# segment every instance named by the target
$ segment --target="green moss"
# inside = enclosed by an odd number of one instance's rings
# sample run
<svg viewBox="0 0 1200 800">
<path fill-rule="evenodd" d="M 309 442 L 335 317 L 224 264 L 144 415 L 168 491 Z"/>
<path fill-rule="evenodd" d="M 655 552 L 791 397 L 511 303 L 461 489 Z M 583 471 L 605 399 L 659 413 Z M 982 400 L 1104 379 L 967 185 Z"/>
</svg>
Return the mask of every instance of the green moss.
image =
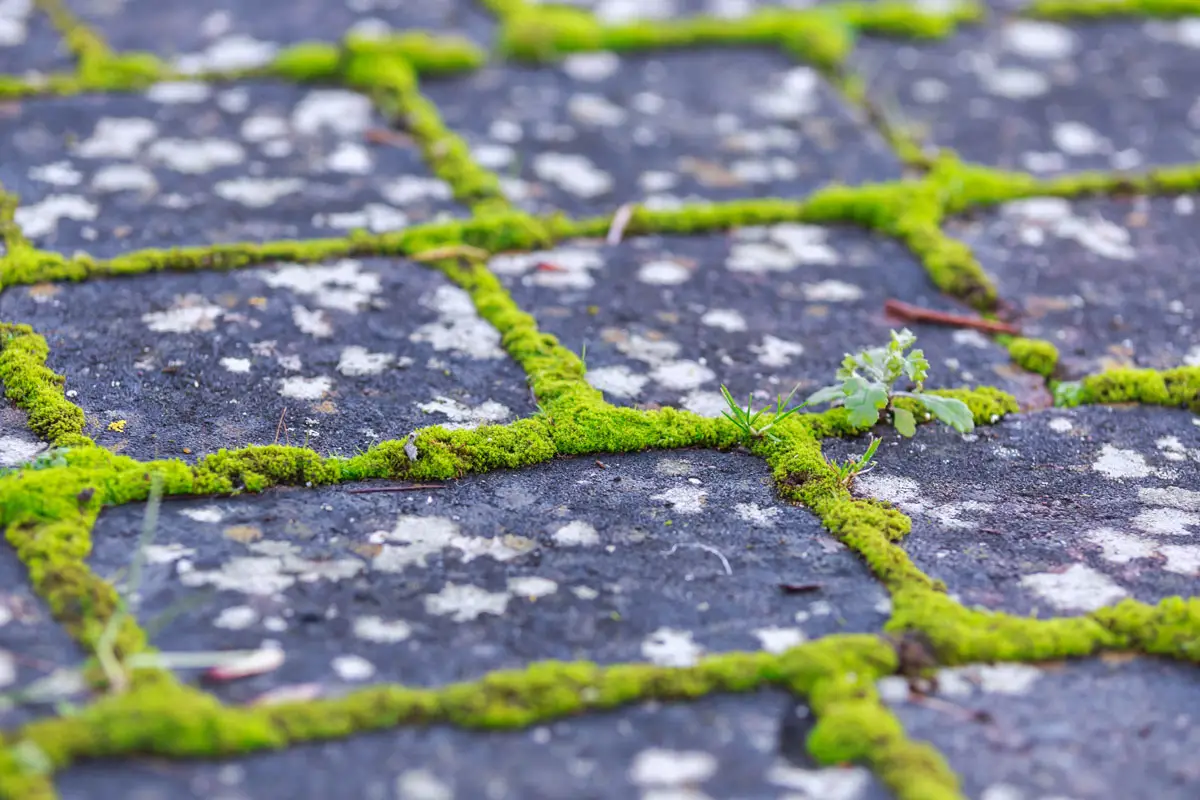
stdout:
<svg viewBox="0 0 1200 800">
<path fill-rule="evenodd" d="M 1147 17 L 1176 18 L 1200 15 L 1200 3 L 1195 0 L 1035 0 L 1023 11 L 1026 15 L 1048 19 L 1064 19 L 1118 17 Z"/>
<path fill-rule="evenodd" d="M 63 388 L 65 378 L 46 367 L 49 349 L 45 339 L 35 333 L 29 326 L 0 323 L 0 381 L 6 389 L 6 396 L 18 407 L 27 413 L 29 427 L 40 437 L 56 445 L 77 446 L 92 443 L 82 433 L 85 424 L 84 411 L 66 399 Z"/>
<path fill-rule="evenodd" d="M 1117 369 L 1086 377 L 1082 382 L 1076 403 L 1085 404 L 1137 403 L 1187 408 L 1200 414 L 1200 367 L 1180 367 L 1168 370 L 1136 369 Z"/>
<path fill-rule="evenodd" d="M 1024 369 L 1048 377 L 1053 374 L 1058 362 L 1059 354 L 1054 344 L 1049 341 L 1019 337 L 1015 337 L 1008 342 L 1007 347 L 1010 356 L 1014 362 Z"/>
</svg>

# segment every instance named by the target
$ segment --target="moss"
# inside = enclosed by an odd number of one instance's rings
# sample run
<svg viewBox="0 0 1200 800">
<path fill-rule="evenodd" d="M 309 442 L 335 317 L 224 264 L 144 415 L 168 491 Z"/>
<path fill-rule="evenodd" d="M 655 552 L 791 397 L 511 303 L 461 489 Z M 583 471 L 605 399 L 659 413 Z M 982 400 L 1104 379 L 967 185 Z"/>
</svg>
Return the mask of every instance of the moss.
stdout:
<svg viewBox="0 0 1200 800">
<path fill-rule="evenodd" d="M 30 764 L 28 756 L 22 757 L 21 751 L 0 737 L 0 798 L 13 798 L 13 800 L 55 800 L 57 796 L 50 775 L 39 769 L 37 764 Z"/>
<path fill-rule="evenodd" d="M 1181 18 L 1200 15 L 1200 4 L 1193 0 L 1033 0 L 1023 13 L 1027 15 L 1047 19 L 1065 19 L 1118 17 L 1139 17 Z"/>
<path fill-rule="evenodd" d="M 46 367 L 49 349 L 45 339 L 35 333 L 29 326 L 0 323 L 0 381 L 6 389 L 6 395 L 17 407 L 27 412 L 29 428 L 40 437 L 54 444 L 74 446 L 92 443 L 82 433 L 85 423 L 84 413 L 80 408 L 66 399 L 63 388 L 65 378 Z"/>
<path fill-rule="evenodd" d="M 1082 381 L 1077 402 L 1087 404 L 1128 403 L 1132 402 L 1173 407 L 1183 407 L 1200 414 L 1200 367 L 1185 367 L 1167 370 L 1139 369 L 1117 369 L 1089 376 Z"/>
<path fill-rule="evenodd" d="M 1048 341 L 1021 337 L 1014 337 L 1006 344 L 1010 356 L 1014 362 L 1024 369 L 1048 377 L 1052 375 L 1058 363 L 1059 353 L 1054 344 Z"/>
</svg>

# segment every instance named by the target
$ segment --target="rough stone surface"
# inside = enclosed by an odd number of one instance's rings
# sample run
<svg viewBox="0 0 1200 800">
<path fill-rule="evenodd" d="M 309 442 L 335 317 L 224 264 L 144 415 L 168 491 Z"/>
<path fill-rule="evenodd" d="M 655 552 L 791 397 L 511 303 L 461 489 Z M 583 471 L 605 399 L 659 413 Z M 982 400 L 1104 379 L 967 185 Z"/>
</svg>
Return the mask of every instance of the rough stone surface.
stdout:
<svg viewBox="0 0 1200 800">
<path fill-rule="evenodd" d="M 67 391 L 89 416 L 88 432 L 103 444 L 140 459 L 171 457 L 193 460 L 216 449 L 275 443 L 306 444 L 322 454 L 351 455 L 380 441 L 406 437 L 413 429 L 432 424 L 463 426 L 509 421 L 534 411 L 524 376 L 500 348 L 499 334 L 475 314 L 468 295 L 435 272 L 405 260 L 339 260 L 315 266 L 286 265 L 233 272 L 180 273 L 49 286 L 15 287 L 0 296 L 0 318 L 30 324 L 48 338 L 52 369 L 68 376 Z"/>
<path fill-rule="evenodd" d="M 0 74 L 43 75 L 49 72 L 70 69 L 70 58 L 59 37 L 45 15 L 34 9 L 33 0 L 3 0 L 0 4 Z"/>
<path fill-rule="evenodd" d="M 848 549 L 828 538 L 812 516 L 775 498 L 765 465 L 745 455 L 680 450 L 669 454 L 610 456 L 567 460 L 515 472 L 489 474 L 424 492 L 353 494 L 353 487 L 269 492 L 266 496 L 231 500 L 180 500 L 167 503 L 142 587 L 143 624 L 171 607 L 185 610 L 157 633 L 153 642 L 168 651 L 282 648 L 287 661 L 270 674 L 210 688 L 231 699 L 246 700 L 283 685 L 318 682 L 328 694 L 379 680 L 432 686 L 547 659 L 690 665 L 704 653 L 737 650 L 779 650 L 829 633 L 878 631 L 889 612 L 887 596 Z M 105 511 L 95 530 L 91 568 L 110 577 L 130 563 L 141 528 L 142 506 L 130 505 Z M 780 584 L 816 584 L 811 592 L 789 595 Z"/>
<path fill-rule="evenodd" d="M 912 440 L 899 442 L 893 433 L 877 453 L 875 469 L 856 480 L 855 493 L 891 502 L 913 518 L 913 531 L 902 544 L 922 570 L 942 580 L 969 606 L 1044 617 L 1084 613 L 1131 597 L 1152 603 L 1174 595 L 1194 596 L 1200 571 L 1200 547 L 1193 542 L 1200 525 L 1200 427 L 1188 412 L 1162 409 L 1093 407 L 1069 411 L 1049 410 L 1010 419 L 965 438 L 943 427 L 920 429 Z M 840 459 L 864 449 L 863 442 L 837 442 L 826 445 L 827 455 Z"/>
<path fill-rule="evenodd" d="M 934 743 L 963 778 L 963 787 L 968 798 L 1034 800 L 1068 797 L 1084 800 L 1120 797 L 1192 798 L 1200 776 L 1194 756 L 1198 735 L 1195 721 L 1200 713 L 1200 677 L 1192 665 L 1115 654 L 1101 659 L 1042 665 L 976 665 L 940 671 L 938 692 L 930 699 L 909 694 L 901 679 L 887 678 L 881 689 L 912 736 Z"/>
<path fill-rule="evenodd" d="M 502 176 L 507 194 L 519 205 L 540 212 L 559 210 L 582 216 L 605 213 L 626 202 L 640 202 L 651 208 L 673 208 L 685 202 L 768 196 L 799 198 L 830 182 L 854 184 L 899 178 L 900 166 L 879 135 L 857 119 L 815 70 L 765 50 L 725 49 L 714 51 L 667 51 L 644 55 L 577 54 L 556 67 L 527 68 L 495 66 L 464 77 L 426 80 L 422 89 L 434 101 L 447 124 L 464 136 L 481 163 Z"/>
<path fill-rule="evenodd" d="M 446 184 L 430 175 L 415 144 L 370 144 L 366 131 L 386 125 L 366 96 L 339 88 L 317 88 L 248 82 L 225 86 L 185 82 L 161 84 L 142 94 L 30 99 L 0 118 L 0 148 L 14 156 L 0 164 L 0 184 L 22 198 L 15 220 L 27 239 L 38 247 L 71 255 L 80 250 L 101 258 L 146 248 L 344 236 L 352 229 L 396 230 L 446 214 L 461 215 Z"/>
</svg>

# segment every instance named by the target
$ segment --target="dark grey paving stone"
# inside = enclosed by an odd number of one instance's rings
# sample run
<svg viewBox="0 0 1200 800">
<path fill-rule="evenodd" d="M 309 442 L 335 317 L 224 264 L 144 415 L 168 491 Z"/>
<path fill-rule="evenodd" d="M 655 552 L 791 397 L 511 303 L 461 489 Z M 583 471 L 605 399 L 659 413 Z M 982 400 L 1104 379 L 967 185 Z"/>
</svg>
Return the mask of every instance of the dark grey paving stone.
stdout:
<svg viewBox="0 0 1200 800">
<path fill-rule="evenodd" d="M 1049 174 L 1092 169 L 1124 169 L 1200 161 L 1200 135 L 1192 88 L 1200 72 L 1200 39 L 1189 21 L 1174 23 L 1108 22 L 1068 26 L 1027 20 L 964 30 L 948 40 L 921 45 L 865 38 L 854 52 L 854 68 L 868 80 L 870 96 L 899 120 L 924 127 L 932 144 L 955 149 L 968 160 L 1000 167 Z"/>
<path fill-rule="evenodd" d="M 973 800 L 1102 800 L 1118 797 L 1184 800 L 1200 794 L 1200 769 L 1193 753 L 1200 744 L 1200 675 L 1192 665 L 1147 658 L 1132 660 L 1120 654 L 1093 661 L 1039 665 L 1005 664 L 972 666 L 941 671 L 939 692 L 929 700 L 910 695 L 903 679 L 884 678 L 881 687 L 911 737 L 931 741 L 958 773 L 967 796 Z"/>
<path fill-rule="evenodd" d="M 815 71 L 768 49 L 663 51 L 646 55 L 580 54 L 554 67 L 493 66 L 464 77 L 425 80 L 422 90 L 435 102 L 449 127 L 464 136 L 481 164 L 501 174 L 507 194 L 521 206 L 540 212 L 556 209 L 579 215 L 602 214 L 630 200 L 652 207 L 672 207 L 686 201 L 776 196 L 798 198 L 831 181 L 853 184 L 899 177 L 900 166 L 877 133 L 859 122 Z"/>
<path fill-rule="evenodd" d="M 33 0 L 3 0 L 0 4 L 0 74 L 22 76 L 70 69 L 71 59 L 60 37 L 44 14 L 34 9 Z"/>
<path fill-rule="evenodd" d="M 855 229 L 786 224 L 704 236 L 638 237 L 612 247 L 591 242 L 569 242 L 552 251 L 494 258 L 489 266 L 506 281 L 519 305 L 536 316 L 540 327 L 577 353 L 586 345 L 587 377 L 613 403 L 680 406 L 707 416 L 719 416 L 726 407 L 718 388 L 725 383 L 741 402 L 754 391 L 758 408 L 801 383 L 796 400 L 832 381 L 845 353 L 888 343 L 890 330 L 906 326 L 884 315 L 884 302 L 890 298 L 945 310 L 968 311 L 939 293 L 915 259 L 898 243 Z M 1018 394 L 1031 378 L 1012 367 L 1006 351 L 981 334 L 928 325 L 910 325 L 931 364 L 929 386 L 998 385 Z"/>
<path fill-rule="evenodd" d="M 795 705 L 785 694 L 764 692 L 750 695 L 705 698 L 685 704 L 650 704 L 551 723 L 528 731 L 477 733 L 442 727 L 379 733 L 216 763 L 129 761 L 99 762 L 69 768 L 57 780 L 63 800 L 81 800 L 119 796 L 142 800 L 201 797 L 243 798 L 348 796 L 382 800 L 444 800 L 474 798 L 525 800 L 643 798 L 647 800 L 729 798 L 752 800 L 881 800 L 889 795 L 863 767 L 815 769 L 793 763 L 801 746 L 786 739 L 784 719 Z"/>
<path fill-rule="evenodd" d="M 192 83 L 159 84 L 143 95 L 95 95 L 27 100 L 0 121 L 0 149 L 15 156 L 0 163 L 0 183 L 22 197 L 15 220 L 35 246 L 70 254 L 80 250 L 102 257 L 148 247 L 163 248 L 214 243 L 340 236 L 352 229 L 393 230 L 450 213 L 466 213 L 452 202 L 449 187 L 428 172 L 415 145 L 369 145 L 365 132 L 384 124 L 366 96 L 340 89 L 252 83 L 221 87 Z"/>
<path fill-rule="evenodd" d="M 1036 198 L 1015 202 L 970 221 L 949 222 L 947 232 L 969 244 L 1004 296 L 1017 307 L 1024 334 L 1050 340 L 1059 347 L 1064 377 L 1077 377 L 1113 366 L 1171 368 L 1185 364 L 1200 365 L 1200 331 L 1196 321 L 1200 308 L 1200 277 L 1189 266 L 1197 254 L 1195 196 L 1187 195 L 1174 198 L 1068 201 L 1056 198 Z"/>
<path fill-rule="evenodd" d="M 918 566 L 932 576 L 946 581 L 951 592 L 969 606 L 1044 617 L 1083 613 L 1132 597 L 1152 604 L 1167 597 L 1200 595 L 1200 548 L 1193 540 L 1200 528 L 1200 426 L 1187 411 L 1147 407 L 1091 407 L 1072 410 L 1051 410 L 1008 418 L 995 427 L 964 437 L 945 428 L 922 427 L 912 441 L 889 440 L 878 452 L 875 469 L 857 479 L 854 492 L 893 502 L 913 519 L 912 533 L 902 543 Z M 863 442 L 830 442 L 826 454 L 839 459 L 863 449 Z"/>
<path fill-rule="evenodd" d="M 200 0 L 188 3 L 147 0 L 68 0 L 68 5 L 118 50 L 146 50 L 171 59 L 184 71 L 207 69 L 236 69 L 264 65 L 281 47 L 304 41 L 338 41 L 348 32 L 370 35 L 419 30 L 448 35 L 468 36 L 482 43 L 489 42 L 495 26 L 478 3 L 471 0 L 423 0 L 417 3 L 400 0 L 270 0 L 249 4 L 234 0 Z"/>
<path fill-rule="evenodd" d="M 79 702 L 84 700 L 83 687 L 77 677 L 69 674 L 81 661 L 81 652 L 64 630 L 54 621 L 48 608 L 33 592 L 28 580 L 26 567 L 18 560 L 15 550 L 0 538 L 0 730 L 13 729 L 37 717 L 55 712 L 55 702 Z M 22 694 L 39 688 L 37 699 Z"/>
<path fill-rule="evenodd" d="M 217 449 L 277 443 L 309 446 L 323 454 L 351 455 L 380 441 L 405 437 L 415 428 L 436 424 L 457 426 L 506 421 L 535 412 L 523 372 L 500 348 L 499 333 L 477 315 L 468 295 L 434 271 L 396 259 L 343 260 L 317 265 L 286 265 L 227 273 L 166 273 L 47 287 L 12 287 L 0 295 L 0 318 L 26 322 L 48 339 L 50 368 L 66 376 L 66 393 L 90 415 L 87 432 L 102 444 L 141 460 L 162 457 L 192 460 Z"/>
<path fill-rule="evenodd" d="M 268 492 L 265 496 L 169 502 L 165 507 L 141 591 L 144 624 L 171 608 L 184 610 L 152 636 L 156 646 L 169 651 L 281 648 L 286 660 L 275 672 L 214 687 L 222 696 L 239 702 L 280 687 L 313 683 L 324 693 L 337 693 L 368 680 L 437 685 L 546 659 L 689 664 L 706 652 L 784 648 L 830 633 L 878 631 L 890 608 L 885 594 L 851 552 L 828 536 L 806 510 L 776 501 L 765 464 L 747 455 L 683 451 L 619 456 L 565 460 L 517 471 L 467 478 L 432 492 L 351 494 L 348 487 Z M 93 538 L 92 569 L 112 576 L 131 560 L 142 522 L 141 505 L 105 510 Z M 815 591 L 789 595 L 780 583 L 817 583 Z"/>
</svg>

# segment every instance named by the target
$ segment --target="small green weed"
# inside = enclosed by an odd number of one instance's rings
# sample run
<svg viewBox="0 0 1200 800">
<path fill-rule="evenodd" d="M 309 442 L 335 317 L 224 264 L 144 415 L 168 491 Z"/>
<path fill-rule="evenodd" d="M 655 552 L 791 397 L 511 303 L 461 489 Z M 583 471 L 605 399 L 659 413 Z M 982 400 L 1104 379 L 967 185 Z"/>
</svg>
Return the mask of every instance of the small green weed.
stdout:
<svg viewBox="0 0 1200 800">
<path fill-rule="evenodd" d="M 896 430 L 906 438 L 915 434 L 916 420 L 910 409 L 894 406 L 894 399 L 901 397 L 912 399 L 934 417 L 963 434 L 974 430 L 973 416 L 966 404 L 959 400 L 925 393 L 922 388 L 930 366 L 920 349 L 904 354 L 917 340 L 907 328 L 900 332 L 891 331 L 892 341 L 885 347 L 868 348 L 855 355 L 847 354 L 836 376 L 840 383 L 818 390 L 805 401 L 804 405 L 832 402 L 843 404 L 850 413 L 850 422 L 857 427 L 871 427 L 888 413 Z M 914 387 L 911 391 L 896 391 L 892 385 L 902 377 L 907 377 Z"/>
<path fill-rule="evenodd" d="M 851 457 L 841 464 L 831 463 L 837 474 L 837 481 L 844 489 L 849 489 L 856 477 L 870 470 L 873 458 L 882 440 L 881 438 L 873 437 L 865 453 L 860 457 Z"/>
<path fill-rule="evenodd" d="M 805 407 L 808 403 L 786 409 L 799 386 L 795 387 L 786 397 L 777 395 L 776 410 L 764 423 L 760 422 L 770 409 L 769 405 L 756 412 L 752 410 L 752 395 L 748 400 L 747 405 L 743 410 L 723 383 L 720 388 L 729 409 L 721 413 L 743 432 L 745 444 L 749 444 L 754 440 L 766 437 L 774 441 L 780 440 L 769 430 L 783 420 Z"/>
</svg>

